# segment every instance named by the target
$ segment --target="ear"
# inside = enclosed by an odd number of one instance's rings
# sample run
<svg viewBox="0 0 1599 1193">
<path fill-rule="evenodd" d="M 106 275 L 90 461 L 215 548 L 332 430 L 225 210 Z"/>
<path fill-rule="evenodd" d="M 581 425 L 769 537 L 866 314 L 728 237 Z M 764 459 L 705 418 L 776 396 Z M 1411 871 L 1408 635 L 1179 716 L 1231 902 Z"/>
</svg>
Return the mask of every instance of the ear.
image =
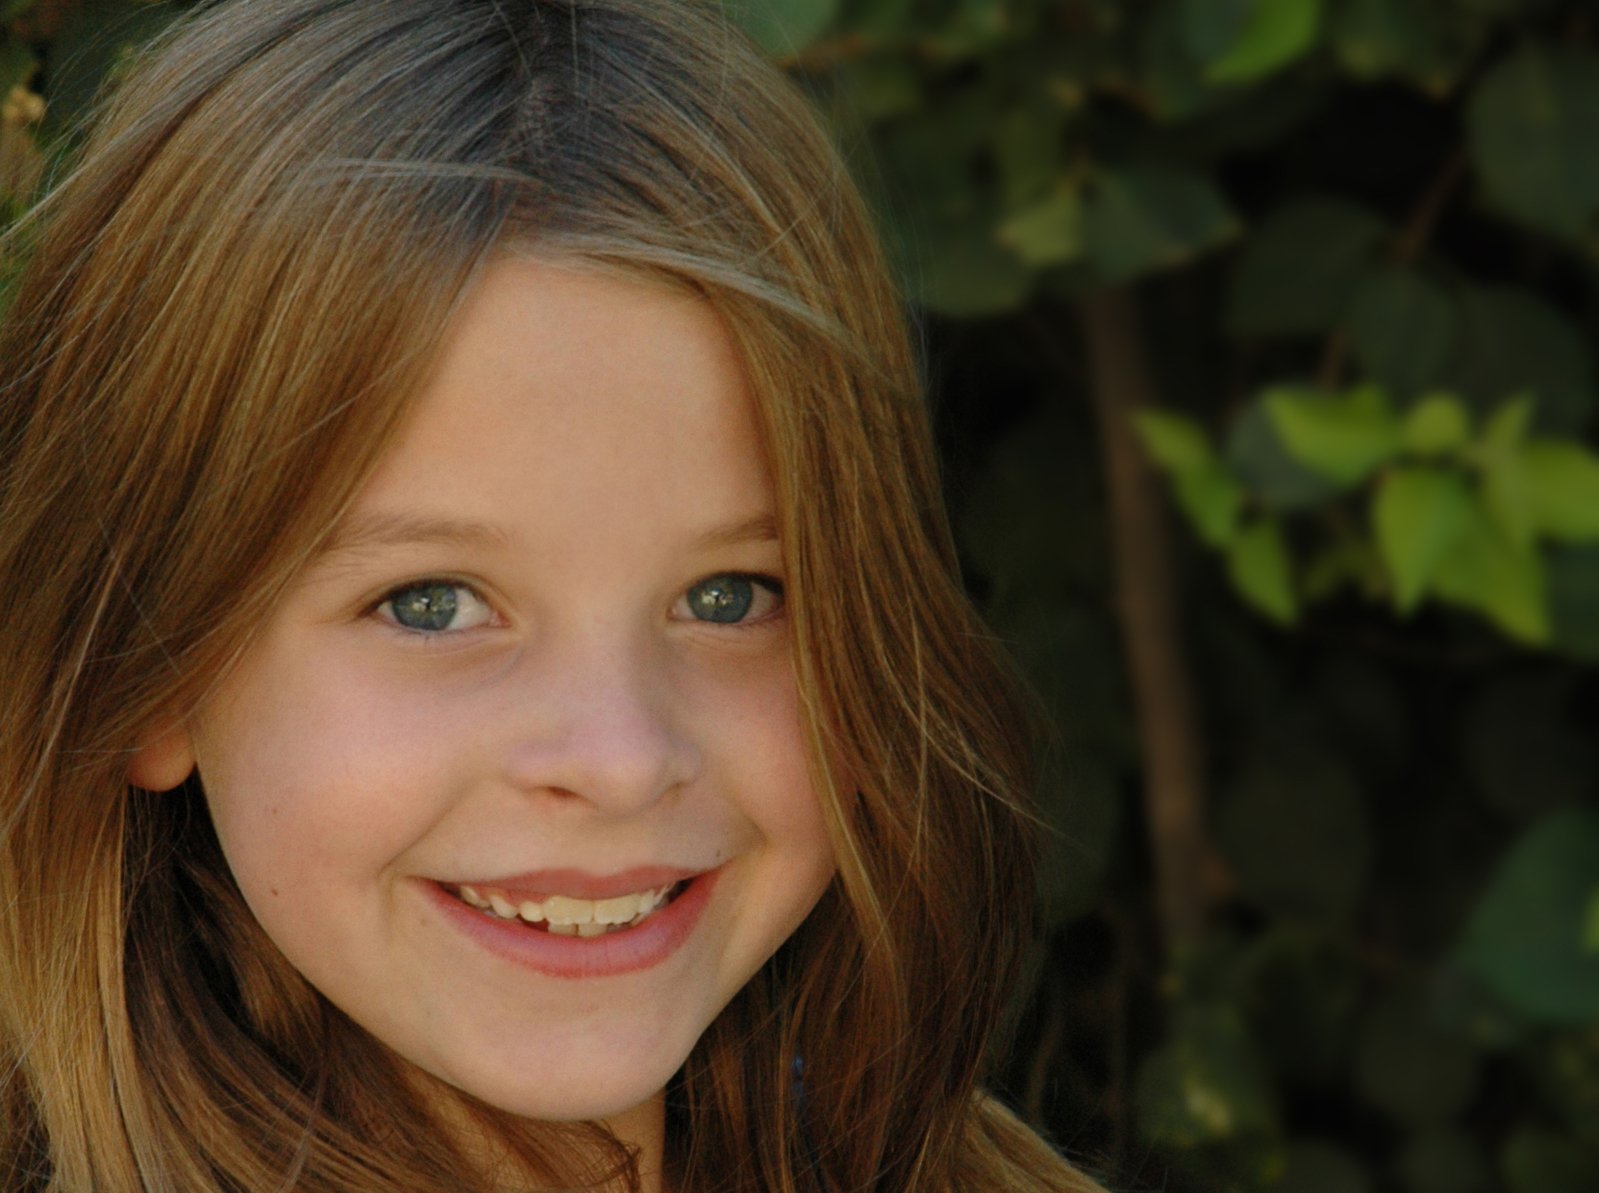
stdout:
<svg viewBox="0 0 1599 1193">
<path fill-rule="evenodd" d="M 133 785 L 152 792 L 163 792 L 176 788 L 188 778 L 195 765 L 192 741 L 186 726 L 175 718 L 154 725 L 144 744 L 137 748 L 128 764 L 127 779 Z"/>
</svg>

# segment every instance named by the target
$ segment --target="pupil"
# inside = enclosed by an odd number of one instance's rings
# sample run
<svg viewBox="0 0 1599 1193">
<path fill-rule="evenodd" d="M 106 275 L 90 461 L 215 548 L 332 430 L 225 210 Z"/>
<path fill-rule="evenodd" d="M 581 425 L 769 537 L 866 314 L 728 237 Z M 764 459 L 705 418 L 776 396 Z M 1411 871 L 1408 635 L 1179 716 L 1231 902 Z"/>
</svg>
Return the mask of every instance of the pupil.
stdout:
<svg viewBox="0 0 1599 1193">
<path fill-rule="evenodd" d="M 416 630 L 439 631 L 447 628 L 454 617 L 457 607 L 457 598 L 453 585 L 436 584 L 423 586 L 404 591 L 392 600 L 393 613 L 396 621 L 406 628 Z"/>
<path fill-rule="evenodd" d="M 698 620 L 723 623 L 738 622 L 744 618 L 753 602 L 753 584 L 748 580 L 731 576 L 722 576 L 703 582 L 690 590 L 690 608 Z"/>
</svg>

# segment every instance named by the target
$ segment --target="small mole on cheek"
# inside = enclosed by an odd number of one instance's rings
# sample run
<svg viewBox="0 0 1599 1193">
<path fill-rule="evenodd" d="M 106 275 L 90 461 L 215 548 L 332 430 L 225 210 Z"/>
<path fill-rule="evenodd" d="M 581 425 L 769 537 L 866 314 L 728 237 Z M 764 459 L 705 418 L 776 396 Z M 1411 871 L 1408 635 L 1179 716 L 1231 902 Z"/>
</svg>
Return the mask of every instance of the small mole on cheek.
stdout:
<svg viewBox="0 0 1599 1193">
<path fill-rule="evenodd" d="M 269 887 L 270 893 L 273 897 L 279 897 L 279 892 L 278 888 L 274 887 Z"/>
</svg>

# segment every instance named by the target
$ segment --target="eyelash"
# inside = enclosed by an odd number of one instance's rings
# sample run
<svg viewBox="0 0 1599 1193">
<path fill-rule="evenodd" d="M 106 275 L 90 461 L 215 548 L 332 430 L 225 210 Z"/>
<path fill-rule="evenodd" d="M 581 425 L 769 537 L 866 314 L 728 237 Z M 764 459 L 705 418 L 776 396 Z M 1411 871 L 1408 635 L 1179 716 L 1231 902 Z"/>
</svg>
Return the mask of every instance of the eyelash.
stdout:
<svg viewBox="0 0 1599 1193">
<path fill-rule="evenodd" d="M 391 588 L 365 609 L 363 616 L 376 617 L 397 632 L 410 637 L 435 638 L 467 631 L 444 628 L 432 630 L 402 625 L 392 613 L 392 602 L 400 596 L 430 588 L 461 590 L 471 594 L 471 599 L 493 612 L 493 607 L 476 586 L 464 581 L 443 576 L 420 578 Z M 760 573 L 738 572 L 720 572 L 707 575 L 687 587 L 673 604 L 674 609 L 694 591 L 718 581 L 730 581 L 746 583 L 764 591 L 777 602 L 775 609 L 762 616 L 729 621 L 689 617 L 688 620 L 729 629 L 746 630 L 763 627 L 777 619 L 784 610 L 784 584 L 778 578 Z M 384 607 L 391 607 L 390 614 L 383 615 Z"/>
</svg>

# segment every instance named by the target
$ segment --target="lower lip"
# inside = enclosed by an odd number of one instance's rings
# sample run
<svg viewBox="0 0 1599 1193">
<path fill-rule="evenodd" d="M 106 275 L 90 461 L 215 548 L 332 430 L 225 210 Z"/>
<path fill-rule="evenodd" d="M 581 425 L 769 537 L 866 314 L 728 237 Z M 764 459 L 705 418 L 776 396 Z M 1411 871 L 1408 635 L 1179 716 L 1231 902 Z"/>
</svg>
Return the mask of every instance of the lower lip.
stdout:
<svg viewBox="0 0 1599 1193">
<path fill-rule="evenodd" d="M 452 924 L 500 958 L 549 976 L 567 979 L 590 979 L 622 975 L 652 968 L 675 954 L 689 938 L 708 902 L 720 870 L 699 874 L 670 902 L 636 926 L 594 937 L 563 936 L 474 909 L 434 882 L 422 883 L 426 894 Z"/>
</svg>

